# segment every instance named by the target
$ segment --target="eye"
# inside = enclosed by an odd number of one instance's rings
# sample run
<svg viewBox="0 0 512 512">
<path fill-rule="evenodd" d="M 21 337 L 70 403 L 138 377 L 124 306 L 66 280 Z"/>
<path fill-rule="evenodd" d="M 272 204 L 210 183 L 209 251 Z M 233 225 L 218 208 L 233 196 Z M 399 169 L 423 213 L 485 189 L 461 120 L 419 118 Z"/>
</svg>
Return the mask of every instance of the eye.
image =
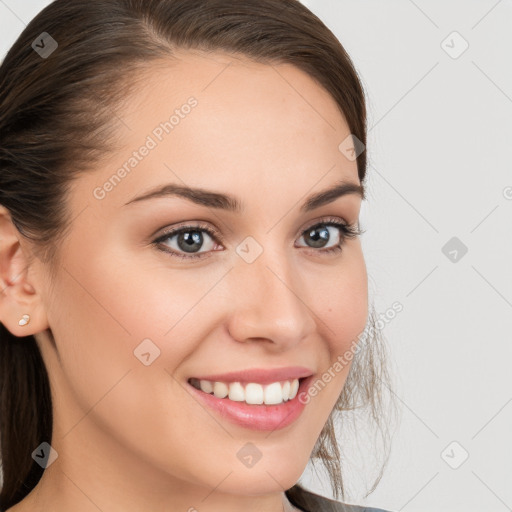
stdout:
<svg viewBox="0 0 512 512">
<path fill-rule="evenodd" d="M 329 218 L 313 225 L 303 232 L 302 238 L 309 241 L 311 248 L 322 248 L 318 252 L 330 254 L 340 252 L 347 238 L 354 238 L 363 232 L 354 225 L 350 225 L 335 218 Z M 338 241 L 334 245 L 326 246 L 323 244 L 330 242 L 332 236 L 329 228 L 333 229 L 333 233 L 338 232 L 338 236 L 333 239 L 334 243 L 338 237 Z"/>
<path fill-rule="evenodd" d="M 199 249 L 203 245 L 205 238 L 202 233 L 206 233 L 206 237 L 213 241 L 221 236 L 213 230 L 207 224 L 199 223 L 197 225 L 185 226 L 181 228 L 173 229 L 169 231 L 160 237 L 154 240 L 153 244 L 158 245 L 160 244 L 166 247 L 170 247 L 170 249 L 161 249 L 165 252 L 169 252 L 172 256 L 185 259 L 192 258 L 196 259 L 204 257 L 204 252 L 199 254 Z M 163 242 L 176 238 L 173 244 L 167 244 Z M 210 250 L 212 250 L 211 243 L 210 244 Z"/>
<path fill-rule="evenodd" d="M 207 224 L 199 223 L 195 225 L 189 225 L 178 228 L 172 229 L 156 239 L 152 243 L 164 252 L 181 259 L 198 259 L 211 256 L 212 252 L 216 251 L 216 242 L 221 240 L 221 235 Z M 318 250 L 312 251 L 322 254 L 340 252 L 347 238 L 354 238 L 363 232 L 354 225 L 350 225 L 335 218 L 328 218 L 314 224 L 303 232 L 300 238 L 308 241 L 305 247 Z M 335 246 L 325 246 L 337 230 L 338 236 L 334 238 Z M 205 251 L 200 251 L 206 240 L 208 243 Z"/>
</svg>

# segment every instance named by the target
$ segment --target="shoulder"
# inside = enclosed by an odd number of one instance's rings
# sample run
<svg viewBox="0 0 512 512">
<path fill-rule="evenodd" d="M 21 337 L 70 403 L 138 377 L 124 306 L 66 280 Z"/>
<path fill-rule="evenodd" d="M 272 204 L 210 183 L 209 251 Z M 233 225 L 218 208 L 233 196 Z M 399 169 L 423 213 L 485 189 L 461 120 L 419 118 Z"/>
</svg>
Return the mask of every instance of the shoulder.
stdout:
<svg viewBox="0 0 512 512">
<path fill-rule="evenodd" d="M 392 512 L 383 509 L 347 504 L 327 498 L 307 490 L 297 484 L 287 491 L 286 494 L 290 502 L 295 506 L 305 512 Z"/>
</svg>

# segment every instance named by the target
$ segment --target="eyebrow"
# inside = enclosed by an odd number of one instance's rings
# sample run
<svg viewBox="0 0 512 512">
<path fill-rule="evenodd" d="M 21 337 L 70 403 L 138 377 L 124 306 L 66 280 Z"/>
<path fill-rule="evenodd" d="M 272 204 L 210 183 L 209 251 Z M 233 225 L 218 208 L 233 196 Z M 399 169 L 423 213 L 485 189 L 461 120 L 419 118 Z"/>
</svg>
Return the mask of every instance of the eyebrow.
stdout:
<svg viewBox="0 0 512 512">
<path fill-rule="evenodd" d="M 128 201 L 124 206 L 130 204 L 155 198 L 159 198 L 172 196 L 184 198 L 196 204 L 210 208 L 220 209 L 235 213 L 241 213 L 243 210 L 243 203 L 236 197 L 226 194 L 204 189 L 174 184 L 168 184 L 166 185 L 157 187 L 147 192 Z M 332 186 L 319 192 L 310 195 L 303 203 L 300 209 L 300 213 L 305 213 L 330 203 L 340 197 L 350 194 L 356 194 L 365 200 L 365 189 L 360 185 L 353 182 L 338 181 Z"/>
</svg>

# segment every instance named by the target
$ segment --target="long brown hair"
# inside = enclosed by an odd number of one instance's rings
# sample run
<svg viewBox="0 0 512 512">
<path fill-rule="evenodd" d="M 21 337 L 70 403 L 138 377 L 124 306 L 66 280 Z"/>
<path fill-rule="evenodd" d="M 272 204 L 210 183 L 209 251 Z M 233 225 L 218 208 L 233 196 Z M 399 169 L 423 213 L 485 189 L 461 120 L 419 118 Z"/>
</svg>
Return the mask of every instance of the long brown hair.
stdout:
<svg viewBox="0 0 512 512">
<path fill-rule="evenodd" d="M 72 224 L 64 202 L 72 178 L 94 168 L 94 164 L 116 147 L 116 110 L 137 86 L 155 61 L 171 57 L 176 49 L 219 50 L 245 56 L 262 63 L 290 63 L 316 79 L 334 98 L 353 135 L 366 146 L 366 110 L 363 89 L 351 60 L 337 38 L 319 19 L 297 0 L 86 0 L 56 0 L 40 12 L 27 26 L 10 49 L 0 67 L 0 203 L 9 210 L 13 224 L 37 249 L 37 255 L 53 271 L 58 268 L 59 244 Z M 15 337 L 0 323 L 0 431 L 3 484 L 0 495 L 0 509 L 5 510 L 22 500 L 34 487 L 44 471 L 30 455 L 42 441 L 52 442 L 52 403 L 48 375 L 34 336 Z M 385 375 L 379 336 L 375 336 L 355 358 L 343 391 L 316 444 L 313 458 L 320 458 L 327 468 L 336 497 L 343 494 L 339 452 L 333 425 L 334 412 L 366 406 L 379 421 L 380 384 Z M 366 150 L 357 157 L 358 176 L 363 185 L 366 177 Z M 36 49 L 44 47 L 54 53 L 43 55 Z M 299 484 L 290 490 L 290 496 L 300 490 Z M 42 38 L 46 42 L 34 47 Z"/>
</svg>

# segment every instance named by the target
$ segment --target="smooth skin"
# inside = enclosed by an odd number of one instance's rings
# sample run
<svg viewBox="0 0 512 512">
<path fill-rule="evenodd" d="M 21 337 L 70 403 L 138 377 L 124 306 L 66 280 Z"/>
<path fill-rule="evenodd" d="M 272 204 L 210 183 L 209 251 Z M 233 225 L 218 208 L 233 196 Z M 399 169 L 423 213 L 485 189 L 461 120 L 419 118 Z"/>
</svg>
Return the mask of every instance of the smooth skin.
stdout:
<svg viewBox="0 0 512 512">
<path fill-rule="evenodd" d="M 54 281 L 39 258 L 28 259 L 32 247 L 15 229 L 4 207 L 0 217 L 2 294 L 0 304 L 0 320 L 15 336 L 35 335 L 49 373 L 54 405 L 53 448 L 58 454 L 34 490 L 8 512 L 107 512 L 193 512 L 281 512 L 289 503 L 283 493 L 300 479 L 319 435 L 342 390 L 350 365 L 345 366 L 306 406 L 298 420 L 284 428 L 266 433 L 237 426 L 206 409 L 191 394 L 186 380 L 195 375 L 227 372 L 249 368 L 274 368 L 302 365 L 320 377 L 364 330 L 368 316 L 366 268 L 359 237 L 344 240 L 342 252 L 326 254 L 302 233 L 327 217 L 357 226 L 362 198 L 352 192 L 305 214 L 299 209 L 306 197 L 342 181 L 359 184 L 357 165 L 337 148 L 351 132 L 332 97 L 310 76 L 288 64 L 267 65 L 229 54 L 182 51 L 179 58 L 153 64 L 141 86 L 117 114 L 120 119 L 118 134 L 123 147 L 75 181 L 67 199 L 73 227 L 60 249 L 61 263 Z M 93 195 L 146 140 L 147 136 L 193 95 L 198 105 L 101 200 Z M 124 204 L 154 187 L 171 183 L 197 187 L 237 196 L 244 209 L 242 214 L 205 207 L 174 195 Z M 174 257 L 165 249 L 182 253 L 176 235 L 159 244 L 151 244 L 169 228 L 195 224 L 199 221 L 218 231 L 223 240 L 214 240 L 204 231 L 199 253 L 209 253 L 204 259 L 190 260 Z M 133 353 L 146 337 L 160 348 L 161 354 L 147 367 Z M 249 264 L 235 250 L 246 237 L 252 237 L 264 251 Z M 250 441 L 263 455 L 253 467 L 246 467 L 236 455 Z M 329 227 L 329 248 L 343 239 L 339 228 Z M 29 325 L 19 327 L 18 320 L 27 312 L 31 317 Z"/>
</svg>

